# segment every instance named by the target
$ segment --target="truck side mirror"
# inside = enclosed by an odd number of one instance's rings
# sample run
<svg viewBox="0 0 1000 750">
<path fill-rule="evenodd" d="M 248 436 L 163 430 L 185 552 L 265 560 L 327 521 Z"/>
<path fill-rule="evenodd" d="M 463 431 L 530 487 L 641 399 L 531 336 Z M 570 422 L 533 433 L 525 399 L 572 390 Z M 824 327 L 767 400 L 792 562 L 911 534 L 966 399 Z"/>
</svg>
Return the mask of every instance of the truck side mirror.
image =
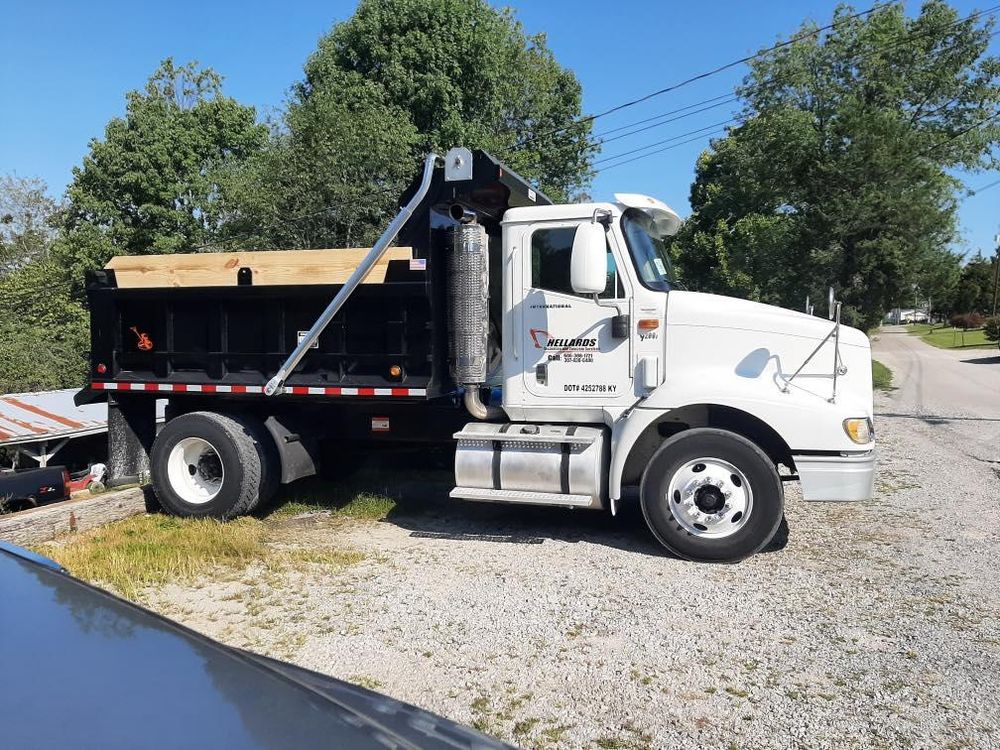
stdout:
<svg viewBox="0 0 1000 750">
<path fill-rule="evenodd" d="M 570 282 L 575 293 L 588 295 L 599 294 L 604 291 L 607 284 L 607 242 L 603 225 L 597 222 L 589 222 L 579 226 L 575 233 L 571 257 Z"/>
</svg>

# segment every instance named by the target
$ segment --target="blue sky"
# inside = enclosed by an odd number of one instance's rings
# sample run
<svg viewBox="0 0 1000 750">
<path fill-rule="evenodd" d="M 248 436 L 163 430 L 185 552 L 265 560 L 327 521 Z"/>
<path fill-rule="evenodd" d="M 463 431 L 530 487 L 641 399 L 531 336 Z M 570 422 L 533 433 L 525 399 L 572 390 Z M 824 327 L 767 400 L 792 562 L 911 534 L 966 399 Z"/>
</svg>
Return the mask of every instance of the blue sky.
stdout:
<svg viewBox="0 0 1000 750">
<path fill-rule="evenodd" d="M 42 177 L 55 195 L 62 192 L 93 137 L 100 137 L 108 119 L 123 112 L 125 91 L 140 87 L 162 58 L 172 55 L 179 63 L 193 58 L 225 75 L 225 92 L 257 107 L 260 116 L 281 106 L 289 85 L 301 76 L 302 65 L 321 35 L 353 12 L 354 0 L 263 2 L 252 0 L 155 3 L 110 1 L 82 2 L 4 2 L 0 46 L 0 172 Z M 835 2 L 815 0 L 719 0 L 701 3 L 630 0 L 611 4 L 594 0 L 511 0 L 528 32 L 545 32 L 559 61 L 574 70 L 583 84 L 586 112 L 596 112 L 743 56 L 794 32 L 805 17 L 828 23 Z M 707 143 L 708 130 L 699 140 L 599 173 L 591 193 L 599 199 L 616 192 L 643 192 L 658 196 L 686 215 L 695 158 Z M 596 133 L 729 92 L 745 71 L 737 68 L 594 123 Z M 992 250 L 994 234 L 1000 233 L 1000 187 L 965 200 L 962 205 L 963 251 Z M 729 109 L 724 106 L 607 145 L 601 158 L 727 120 Z M 969 187 L 985 185 L 1000 177 L 996 172 L 968 176 Z M 953 0 L 963 15 L 990 4 Z M 1000 55 L 1000 37 L 993 38 L 992 53 Z M 909 12 L 916 12 L 917 3 L 907 2 Z"/>
</svg>

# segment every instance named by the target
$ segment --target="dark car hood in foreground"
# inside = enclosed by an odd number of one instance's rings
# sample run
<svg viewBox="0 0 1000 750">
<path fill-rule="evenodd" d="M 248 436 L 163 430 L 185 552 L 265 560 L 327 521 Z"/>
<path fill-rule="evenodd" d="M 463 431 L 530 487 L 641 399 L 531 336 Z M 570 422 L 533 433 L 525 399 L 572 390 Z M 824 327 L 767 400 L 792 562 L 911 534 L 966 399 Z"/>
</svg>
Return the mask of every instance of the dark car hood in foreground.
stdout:
<svg viewBox="0 0 1000 750">
<path fill-rule="evenodd" d="M 508 747 L 471 729 L 384 696 L 298 667 L 231 649 L 150 612 L 83 583 L 37 559 L 13 554 L 0 542 L 0 745 L 13 748 L 201 748 L 474 748 L 486 750 Z"/>
</svg>

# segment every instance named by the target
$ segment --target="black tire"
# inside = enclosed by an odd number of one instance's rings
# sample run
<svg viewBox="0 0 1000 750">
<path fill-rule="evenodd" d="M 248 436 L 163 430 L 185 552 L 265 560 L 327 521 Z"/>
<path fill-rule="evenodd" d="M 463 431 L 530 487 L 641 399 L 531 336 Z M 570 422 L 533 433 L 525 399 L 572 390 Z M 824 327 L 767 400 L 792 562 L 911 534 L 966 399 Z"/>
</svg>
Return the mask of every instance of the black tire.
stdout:
<svg viewBox="0 0 1000 750">
<path fill-rule="evenodd" d="M 775 534 L 765 548 L 764 551 L 771 552 L 783 550 L 788 545 L 790 529 L 787 521 L 787 517 L 783 516 L 778 528 Z"/>
<path fill-rule="evenodd" d="M 268 432 L 259 420 L 250 416 L 209 412 L 192 412 L 169 420 L 155 439 L 150 458 L 152 482 L 157 497 L 163 509 L 170 514 L 185 517 L 209 517 L 225 520 L 249 513 L 259 503 L 268 499 L 276 490 L 280 479 L 276 450 Z M 210 499 L 200 502 L 191 502 L 184 498 L 184 487 L 175 487 L 171 480 L 169 461 L 174 450 L 184 439 L 195 438 L 208 443 L 215 452 L 207 451 L 212 482 L 218 481 L 218 488 Z M 198 467 L 192 465 L 188 467 L 192 476 L 202 471 L 200 461 Z"/>
<path fill-rule="evenodd" d="M 716 428 L 696 428 L 679 433 L 664 442 L 651 459 L 644 472 L 640 488 L 642 510 L 648 526 L 659 542 L 675 555 L 691 560 L 713 562 L 736 562 L 759 551 L 767 545 L 775 534 L 783 517 L 783 488 L 774 464 L 758 446 L 740 435 Z M 714 458 L 735 467 L 744 477 L 753 499 L 746 514 L 733 515 L 734 522 L 743 520 L 738 529 L 727 536 L 713 537 L 701 534 L 708 531 L 688 530 L 683 524 L 691 526 L 690 517 L 684 515 L 681 496 L 667 497 L 672 479 L 700 458 Z M 729 502 L 720 498 L 708 497 L 707 502 Z M 692 471 L 697 471 L 699 464 L 695 463 Z M 736 486 L 744 487 L 742 479 Z"/>
</svg>

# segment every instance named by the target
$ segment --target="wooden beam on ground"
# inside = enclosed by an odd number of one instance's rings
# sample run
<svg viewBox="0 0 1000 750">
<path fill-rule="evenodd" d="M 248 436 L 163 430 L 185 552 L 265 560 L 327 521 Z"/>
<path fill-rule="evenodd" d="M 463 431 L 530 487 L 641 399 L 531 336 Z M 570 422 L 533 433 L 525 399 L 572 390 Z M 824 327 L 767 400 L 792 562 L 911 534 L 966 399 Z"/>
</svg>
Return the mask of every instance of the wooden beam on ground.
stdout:
<svg viewBox="0 0 1000 750">
<path fill-rule="evenodd" d="M 203 253 L 131 256 L 116 256 L 104 268 L 113 270 L 119 288 L 201 287 L 238 286 L 237 275 L 240 268 L 251 268 L 253 286 L 344 284 L 371 248 L 346 248 L 278 251 L 247 251 L 228 253 Z M 390 261 L 409 261 L 412 257 L 412 247 L 396 247 L 388 249 L 363 280 L 365 284 L 384 283 Z"/>
<path fill-rule="evenodd" d="M 37 508 L 0 516 L 0 539 L 22 546 L 32 545 L 48 541 L 67 533 L 84 530 L 146 512 L 147 504 L 143 489 L 138 487 L 75 499 Z"/>
</svg>

